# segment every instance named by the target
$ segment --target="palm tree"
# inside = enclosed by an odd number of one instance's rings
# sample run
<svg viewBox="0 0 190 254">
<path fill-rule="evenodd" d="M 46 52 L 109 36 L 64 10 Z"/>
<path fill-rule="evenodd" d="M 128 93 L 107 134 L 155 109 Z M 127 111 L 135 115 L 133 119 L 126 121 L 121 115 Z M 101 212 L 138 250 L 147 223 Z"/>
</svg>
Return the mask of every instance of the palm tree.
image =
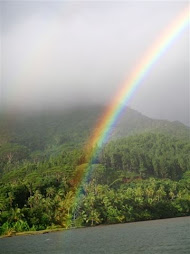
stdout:
<svg viewBox="0 0 190 254">
<path fill-rule="evenodd" d="M 10 206 L 11 207 L 12 207 L 13 201 L 15 197 L 14 198 L 14 193 L 10 191 L 9 193 L 8 191 L 8 198 Z"/>
<path fill-rule="evenodd" d="M 18 208 L 11 208 L 10 212 L 9 221 L 11 222 L 15 221 L 14 222 L 21 220 L 24 216 L 24 215 L 21 211 L 21 209 L 17 207 Z"/>
<path fill-rule="evenodd" d="M 51 187 L 50 187 L 46 189 L 46 196 L 52 198 L 55 194 L 55 188 Z"/>
</svg>

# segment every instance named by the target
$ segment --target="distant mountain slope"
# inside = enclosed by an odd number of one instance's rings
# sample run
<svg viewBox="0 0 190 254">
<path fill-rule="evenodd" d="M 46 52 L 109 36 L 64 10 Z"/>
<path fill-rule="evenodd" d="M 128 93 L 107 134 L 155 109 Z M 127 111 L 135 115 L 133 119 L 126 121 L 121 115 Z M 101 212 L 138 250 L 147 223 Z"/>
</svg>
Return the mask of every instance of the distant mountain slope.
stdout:
<svg viewBox="0 0 190 254">
<path fill-rule="evenodd" d="M 24 146 L 31 152 L 38 151 L 54 151 L 59 147 L 66 146 L 75 147 L 82 146 L 87 140 L 97 121 L 104 111 L 104 107 L 100 106 L 91 106 L 87 107 L 84 107 L 62 111 L 46 112 L 34 114 L 16 114 L 0 116 L 0 145 L 3 146 L 3 144 L 12 143 Z M 189 128 L 179 122 L 171 122 L 164 120 L 155 120 L 147 117 L 132 109 L 128 108 L 123 114 L 121 118 L 116 125 L 111 135 L 110 139 L 116 139 L 120 137 L 132 135 L 139 133 L 147 132 L 147 131 L 168 133 L 177 137 L 186 139 L 189 138 Z"/>
<path fill-rule="evenodd" d="M 81 135 L 83 140 L 85 135 L 84 131 L 85 129 L 86 133 L 88 128 L 92 128 L 94 121 L 97 117 L 92 109 L 91 110 L 82 108 L 80 109 L 68 110 L 52 112 L 39 112 L 34 114 L 18 113 L 2 115 L 0 117 L 0 142 L 1 144 L 10 142 L 25 145 L 32 150 L 42 150 L 46 148 L 51 145 L 58 145 L 62 143 L 67 143 L 71 141 L 76 139 L 78 143 Z M 96 109 L 97 113 L 100 111 Z M 91 125 L 91 121 L 93 122 Z"/>
<path fill-rule="evenodd" d="M 166 120 L 162 120 L 152 119 L 139 113 L 139 112 L 132 109 L 128 108 L 122 118 L 119 120 L 117 125 L 112 135 L 114 139 L 120 137 L 122 137 L 150 131 L 153 132 L 159 132 L 167 134 L 170 134 L 180 138 L 188 139 L 190 138 L 189 133 L 190 135 L 190 128 L 179 122 L 178 121 L 172 122 Z"/>
</svg>

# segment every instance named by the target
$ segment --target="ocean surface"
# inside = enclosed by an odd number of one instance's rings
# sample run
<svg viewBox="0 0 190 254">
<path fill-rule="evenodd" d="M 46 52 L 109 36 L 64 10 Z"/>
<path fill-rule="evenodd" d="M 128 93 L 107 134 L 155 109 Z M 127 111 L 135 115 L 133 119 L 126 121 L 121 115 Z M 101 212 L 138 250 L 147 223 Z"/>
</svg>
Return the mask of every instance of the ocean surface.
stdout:
<svg viewBox="0 0 190 254">
<path fill-rule="evenodd" d="M 103 253 L 110 254 L 137 254 L 142 253 L 146 254 L 169 253 L 175 254 L 190 253 L 190 217 L 180 217 L 182 218 L 177 218 L 140 222 L 93 227 L 89 228 L 75 229 L 45 234 L 22 236 L 17 236 L 0 239 L 0 254 L 27 254 L 31 253 L 48 254 L 99 254 Z"/>
</svg>

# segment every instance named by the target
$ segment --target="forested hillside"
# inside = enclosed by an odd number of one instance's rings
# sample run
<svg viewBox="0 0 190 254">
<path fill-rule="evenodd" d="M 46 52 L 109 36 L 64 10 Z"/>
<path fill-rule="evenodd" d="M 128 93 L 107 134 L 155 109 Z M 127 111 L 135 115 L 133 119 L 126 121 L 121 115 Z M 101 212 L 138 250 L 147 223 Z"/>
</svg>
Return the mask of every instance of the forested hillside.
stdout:
<svg viewBox="0 0 190 254">
<path fill-rule="evenodd" d="M 1 116 L 0 127 L 0 168 L 1 172 L 0 185 L 0 233 L 10 235 L 15 232 L 46 229 L 61 227 L 65 228 L 134 221 L 190 215 L 190 153 L 189 129 L 182 124 L 165 121 L 152 120 L 131 109 L 128 109 L 111 136 L 109 142 L 101 148 L 98 156 L 90 167 L 89 174 L 78 195 L 78 189 L 81 178 L 88 165 L 88 151 L 83 149 L 91 131 L 102 111 L 101 107 L 75 110 L 41 115 L 19 116 L 14 118 L 10 116 Z"/>
<path fill-rule="evenodd" d="M 95 125 L 102 114 L 104 107 L 100 106 L 89 106 L 88 108 L 68 109 L 63 111 L 41 112 L 27 114 L 25 113 L 0 114 L 0 173 L 4 165 L 8 163 L 12 165 L 26 159 L 35 162 L 53 155 L 58 155 L 65 149 L 73 149 L 83 147 L 84 143 L 88 142 L 88 138 Z M 111 133 L 109 140 L 119 139 L 118 138 L 145 132 L 158 132 L 172 135 L 182 139 L 189 139 L 189 128 L 182 124 L 177 122 L 172 123 L 172 122 L 160 120 L 154 120 L 147 117 L 132 109 L 128 108 L 123 114 L 120 120 Z"/>
<path fill-rule="evenodd" d="M 100 162 L 107 168 L 111 168 L 115 171 L 128 172 L 133 172 L 142 176 L 143 177 L 152 176 L 158 178 L 170 178 L 174 180 L 180 179 L 185 171 L 190 167 L 190 158 L 189 154 L 190 150 L 190 143 L 188 142 L 172 136 L 164 134 L 146 133 L 142 135 L 142 134 L 120 139 L 119 140 L 110 142 L 103 150 L 102 155 Z"/>
</svg>

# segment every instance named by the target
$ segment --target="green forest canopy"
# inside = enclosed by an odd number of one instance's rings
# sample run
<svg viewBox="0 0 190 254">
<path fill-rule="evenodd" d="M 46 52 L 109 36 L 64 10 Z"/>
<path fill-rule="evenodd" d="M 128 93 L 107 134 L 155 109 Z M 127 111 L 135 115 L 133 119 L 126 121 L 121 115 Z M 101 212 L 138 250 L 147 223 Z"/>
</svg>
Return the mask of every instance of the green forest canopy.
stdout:
<svg viewBox="0 0 190 254">
<path fill-rule="evenodd" d="M 190 162 L 189 158 L 190 144 L 188 140 L 186 141 L 169 135 L 157 133 L 144 133 L 112 141 L 104 147 L 96 161 L 93 165 L 88 180 L 82 188 L 80 201 L 77 205 L 74 201 L 76 190 L 75 180 L 80 171 L 84 169 L 87 161 L 88 154 L 84 154 L 83 150 L 79 148 L 74 149 L 66 148 L 59 155 L 48 158 L 44 158 L 40 161 L 33 161 L 26 159 L 19 163 L 13 163 L 14 166 L 9 167 L 10 161 L 5 162 L 0 184 L 0 212 L 1 234 L 8 234 L 21 231 L 47 229 L 45 228 L 80 226 L 134 221 L 188 215 L 190 214 L 190 173 L 189 168 Z"/>
</svg>

